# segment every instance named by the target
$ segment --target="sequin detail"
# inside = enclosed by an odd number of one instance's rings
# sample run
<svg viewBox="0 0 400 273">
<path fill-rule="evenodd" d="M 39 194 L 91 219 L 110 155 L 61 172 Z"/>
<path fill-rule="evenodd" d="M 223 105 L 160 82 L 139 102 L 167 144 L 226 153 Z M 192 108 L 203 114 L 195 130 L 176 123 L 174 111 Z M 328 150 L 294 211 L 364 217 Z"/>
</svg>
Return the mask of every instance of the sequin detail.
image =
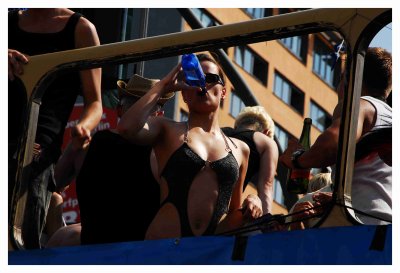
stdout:
<svg viewBox="0 0 400 273">
<path fill-rule="evenodd" d="M 170 157 L 161 175 L 165 178 L 169 189 L 169 194 L 162 204 L 171 203 L 175 206 L 179 214 L 181 229 L 181 237 L 195 236 L 190 226 L 187 209 L 189 191 L 193 181 L 196 176 L 207 163 L 210 167 L 216 174 L 218 181 L 218 195 L 214 211 L 209 224 L 203 235 L 213 235 L 219 221 L 223 214 L 227 212 L 234 185 L 239 176 L 239 167 L 237 162 L 230 149 L 226 156 L 215 161 L 208 161 L 204 160 L 190 148 L 186 140 Z M 228 148 L 230 146 L 225 142 Z"/>
</svg>

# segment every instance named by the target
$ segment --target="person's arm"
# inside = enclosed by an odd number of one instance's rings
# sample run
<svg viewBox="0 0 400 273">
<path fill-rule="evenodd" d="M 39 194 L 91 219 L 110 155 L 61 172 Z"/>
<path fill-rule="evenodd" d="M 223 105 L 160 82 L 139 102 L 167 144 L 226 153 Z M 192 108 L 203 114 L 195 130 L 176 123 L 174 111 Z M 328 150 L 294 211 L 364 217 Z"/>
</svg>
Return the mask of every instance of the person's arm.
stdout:
<svg viewBox="0 0 400 273">
<path fill-rule="evenodd" d="M 310 150 L 302 154 L 297 161 L 302 168 L 324 167 L 332 165 L 336 163 L 338 144 L 340 125 L 341 118 L 340 118 L 342 106 L 339 102 L 334 111 L 332 125 L 325 130 L 317 139 L 310 149 Z M 369 131 L 374 123 L 375 113 L 375 108 L 367 101 L 360 99 L 360 104 L 356 136 L 356 142 L 358 142 L 363 134 Z M 290 141 L 287 150 L 280 156 L 280 161 L 289 168 L 293 168 L 291 160 L 291 155 L 298 147 L 297 142 Z"/>
<path fill-rule="evenodd" d="M 256 132 L 253 137 L 257 148 L 257 150 L 260 155 L 260 164 L 258 174 L 258 178 L 257 185 L 258 195 L 261 199 L 263 212 L 264 214 L 268 213 L 272 213 L 273 193 L 273 183 L 276 172 L 279 154 L 277 145 L 274 140 L 263 134 L 259 132 Z"/>
<path fill-rule="evenodd" d="M 312 209 L 314 206 L 311 202 L 307 201 L 305 202 L 303 202 L 295 204 L 294 209 L 293 207 L 292 213 L 298 213 L 291 216 L 292 217 L 291 221 L 297 221 L 290 224 L 290 230 L 294 230 L 305 229 L 305 225 L 303 221 L 300 221 L 300 220 L 311 216 L 317 213 Z M 308 210 L 306 211 L 303 210 Z"/>
<path fill-rule="evenodd" d="M 152 145 L 162 132 L 166 119 L 162 117 L 149 118 L 153 111 L 153 109 L 160 97 L 164 94 L 170 91 L 174 91 L 186 89 L 192 90 L 198 90 L 198 87 L 190 87 L 182 82 L 177 82 L 177 77 L 181 67 L 180 64 L 170 71 L 168 75 L 158 82 L 123 115 L 116 129 L 121 136 L 136 143 L 144 145 Z"/>
<path fill-rule="evenodd" d="M 18 51 L 13 49 L 8 49 L 8 77 L 11 82 L 15 79 L 15 76 L 22 75 L 23 73 L 23 65 L 21 64 L 25 64 L 29 62 L 28 58 L 25 55 Z"/>
<path fill-rule="evenodd" d="M 301 155 L 298 159 L 299 165 L 303 168 L 314 168 L 330 166 L 336 163 L 340 125 L 340 113 L 341 105 L 336 106 L 336 107 L 331 126 L 326 129 L 316 140 L 309 150 Z M 292 154 L 300 147 L 297 141 L 290 139 L 287 148 L 284 152 L 279 158 L 280 162 L 282 162 L 286 167 L 290 168 L 294 167 L 291 160 Z"/>
<path fill-rule="evenodd" d="M 101 88 L 101 68 L 96 68 L 94 69 L 84 70 L 80 72 L 80 75 L 84 100 L 84 109 L 79 121 L 71 130 L 72 140 L 75 145 L 81 145 L 82 147 L 90 141 L 90 132 L 96 127 L 100 120 L 102 115 Z M 99 38 L 95 26 L 85 18 L 80 18 L 75 31 L 75 47 L 80 48 L 100 45 Z"/>
<path fill-rule="evenodd" d="M 86 155 L 89 145 L 85 143 L 84 147 L 74 147 L 72 140 L 67 147 L 63 152 L 56 164 L 54 172 L 54 178 L 56 182 L 56 191 L 63 192 L 69 185 L 72 181 L 78 175 Z"/>
<path fill-rule="evenodd" d="M 262 203 L 260 199 L 257 195 L 251 194 L 249 194 L 245 199 L 242 204 L 242 212 L 244 220 L 252 220 L 261 217 L 263 214 Z"/>
</svg>

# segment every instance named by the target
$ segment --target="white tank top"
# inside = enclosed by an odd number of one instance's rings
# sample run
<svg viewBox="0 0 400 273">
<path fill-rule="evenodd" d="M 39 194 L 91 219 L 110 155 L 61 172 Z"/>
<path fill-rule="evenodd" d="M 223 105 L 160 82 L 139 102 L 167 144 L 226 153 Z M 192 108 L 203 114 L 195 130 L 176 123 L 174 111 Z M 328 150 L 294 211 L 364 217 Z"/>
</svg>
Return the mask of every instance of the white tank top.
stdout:
<svg viewBox="0 0 400 273">
<path fill-rule="evenodd" d="M 352 206 L 356 209 L 381 218 L 391 220 L 392 218 L 392 167 L 388 165 L 380 158 L 378 153 L 376 152 L 370 154 L 365 158 L 354 164 L 354 173 L 352 185 Z M 382 101 L 369 96 L 364 96 L 360 98 L 369 102 L 375 107 L 377 115 L 376 121 L 371 131 L 364 135 L 364 137 L 374 131 L 384 128 L 392 128 L 392 111 L 391 107 Z M 356 213 L 357 217 L 365 224 L 380 225 L 385 224 L 389 224 L 388 222 L 365 216 Z"/>
</svg>

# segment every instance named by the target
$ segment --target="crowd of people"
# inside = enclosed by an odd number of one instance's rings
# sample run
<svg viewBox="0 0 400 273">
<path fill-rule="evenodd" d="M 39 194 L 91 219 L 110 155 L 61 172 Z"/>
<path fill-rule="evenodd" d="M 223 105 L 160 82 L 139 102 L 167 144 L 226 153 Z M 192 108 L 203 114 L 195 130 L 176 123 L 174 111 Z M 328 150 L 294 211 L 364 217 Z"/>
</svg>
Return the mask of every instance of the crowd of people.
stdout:
<svg viewBox="0 0 400 273">
<path fill-rule="evenodd" d="M 116 128 L 91 134 L 100 119 L 102 111 L 101 92 L 101 72 L 99 68 L 70 73 L 56 79 L 43 95 L 39 116 L 29 183 L 27 207 L 22 228 L 22 236 L 26 249 L 48 247 L 195 236 L 214 235 L 237 229 L 268 213 L 272 215 L 273 183 L 279 161 L 289 168 L 293 168 L 292 155 L 299 147 L 297 141 L 290 141 L 288 147 L 279 158 L 278 146 L 274 139 L 274 122 L 262 106 L 245 107 L 236 118 L 234 128 L 220 126 L 219 119 L 220 106 L 227 94 L 224 74 L 217 60 L 208 54 L 197 54 L 201 67 L 205 75 L 207 92 L 202 95 L 201 88 L 190 86 L 182 80 L 180 63 L 161 79 L 150 79 L 135 74 L 127 81 L 117 81 L 119 122 Z M 32 9 L 9 12 L 9 34 L 8 67 L 10 103 L 21 105 L 18 76 L 23 73 L 23 66 L 32 55 L 97 45 L 101 44 L 94 25 L 79 14 L 67 9 Z M 382 145 L 365 151 L 365 144 L 355 163 L 352 190 L 353 207 L 366 213 L 356 215 L 362 224 L 387 224 L 391 219 L 391 148 Z M 391 91 L 391 54 L 380 48 L 369 48 L 366 54 L 360 111 L 358 119 L 357 142 L 361 144 L 381 129 L 391 129 L 391 108 L 385 101 Z M 321 215 L 321 204 L 332 202 L 332 181 L 330 172 L 316 175 L 309 184 L 309 191 L 289 212 L 295 222 L 288 225 L 289 229 L 301 229 L 312 227 L 315 222 L 301 219 Z M 305 168 L 326 168 L 336 163 L 342 103 L 340 99 L 334 111 L 332 125 L 323 132 L 309 150 L 296 158 L 296 165 Z M 17 163 L 15 155 L 21 131 L 19 125 L 24 113 L 22 105 L 9 115 L 9 137 L 9 207 L 15 182 Z M 75 178 L 82 222 L 67 226 L 63 223 L 60 194 Z M 163 116 L 162 106 L 179 91 L 189 110 L 188 121 L 178 122 Z M 85 107 L 79 122 L 72 128 L 72 140 L 61 154 L 62 135 L 78 93 L 84 96 Z M 255 184 L 258 194 L 242 195 L 249 183 Z M 95 202 L 96 196 L 110 196 L 107 204 Z M 109 219 L 105 222 L 100 214 L 109 211 Z M 44 232 L 50 238 L 43 240 Z"/>
</svg>

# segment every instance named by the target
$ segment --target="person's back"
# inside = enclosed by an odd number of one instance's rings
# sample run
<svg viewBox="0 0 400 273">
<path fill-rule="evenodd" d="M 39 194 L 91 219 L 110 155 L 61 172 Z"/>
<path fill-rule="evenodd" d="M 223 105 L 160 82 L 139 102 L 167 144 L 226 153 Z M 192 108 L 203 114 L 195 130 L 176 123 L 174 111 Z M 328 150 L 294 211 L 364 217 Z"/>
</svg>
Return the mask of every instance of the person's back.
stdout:
<svg viewBox="0 0 400 273">
<path fill-rule="evenodd" d="M 139 240 L 143 240 L 147 229 L 159 208 L 160 198 L 159 182 L 154 178 L 154 172 L 157 167 L 152 156 L 152 147 L 133 144 L 119 135 L 115 129 L 96 132 L 93 137 L 87 150 L 74 152 L 73 146 L 69 146 L 70 153 L 62 157 L 57 166 L 56 173 L 59 177 L 60 187 L 64 187 L 71 177 L 77 175 L 76 184 L 77 195 L 81 214 L 81 244 L 106 243 Z M 148 79 L 135 74 L 131 78 L 127 84 L 121 80 L 117 81 L 118 91 L 118 99 L 117 114 L 121 118 L 130 107 L 153 86 L 160 80 Z M 174 95 L 170 94 L 160 99 L 158 104 L 154 109 L 153 116 L 162 115 L 161 109 L 163 104 Z M 79 155 L 80 160 L 76 161 L 77 155 Z"/>
<path fill-rule="evenodd" d="M 387 163 L 379 150 L 372 150 L 369 154 L 365 155 L 359 160 L 355 162 L 352 187 L 352 203 L 353 207 L 372 215 L 391 220 L 391 211 L 392 201 L 391 197 L 392 173 L 392 166 Z M 392 110 L 390 106 L 381 100 L 368 96 L 364 96 L 360 99 L 367 101 L 373 105 L 376 118 L 372 128 L 360 138 L 360 142 L 367 138 L 370 134 L 379 130 L 392 127 Z M 387 222 L 374 218 L 357 214 L 361 221 L 366 224 L 387 224 Z"/>
<path fill-rule="evenodd" d="M 354 175 L 351 195 L 352 207 L 368 215 L 356 214 L 363 224 L 387 224 L 391 222 L 391 184 L 392 180 L 391 169 L 391 146 L 383 146 L 370 154 L 365 152 L 365 148 L 371 149 L 366 145 L 360 149 L 362 142 L 372 134 L 380 130 L 391 129 L 391 107 L 385 103 L 392 88 L 392 55 L 382 48 L 369 48 L 365 57 L 363 79 L 356 136 L 357 149 L 355 157 Z M 337 157 L 341 119 L 339 114 L 343 102 L 339 102 L 334 111 L 332 124 L 318 137 L 310 149 L 294 159 L 296 165 L 302 168 L 323 167 L 335 164 Z M 288 167 L 293 168 L 292 154 L 297 148 L 297 143 L 289 142 L 288 147 L 279 160 Z M 360 161 L 359 154 L 365 155 Z"/>
<path fill-rule="evenodd" d="M 151 171 L 150 162 L 151 146 L 141 146 L 133 144 L 112 131 L 107 130 L 98 132 L 93 137 L 80 172 L 76 180 L 77 194 L 80 208 L 82 229 L 81 238 L 82 244 L 104 243 L 124 241 L 143 240 L 148 226 L 159 208 L 159 186 Z"/>
<path fill-rule="evenodd" d="M 230 137 L 236 138 L 244 142 L 249 146 L 250 150 L 249 160 L 248 167 L 248 171 L 247 171 L 243 187 L 243 192 L 247 185 L 258 172 L 259 168 L 260 160 L 260 156 L 257 150 L 256 145 L 254 141 L 254 134 L 256 131 L 248 129 L 240 128 L 236 128 L 224 127 L 222 129 L 225 134 Z M 257 181 L 252 181 L 255 183 Z"/>
<path fill-rule="evenodd" d="M 272 119 L 263 107 L 259 106 L 252 107 L 246 107 L 240 112 L 235 121 L 235 128 L 224 127 L 223 130 L 228 136 L 239 139 L 247 144 L 250 149 L 248 168 L 244 183 L 243 192 L 250 181 L 257 187 L 257 192 L 262 204 L 264 214 L 272 212 L 273 188 L 273 182 L 276 171 L 278 158 L 278 149 L 277 145 L 273 139 L 274 135 L 274 123 Z"/>
<path fill-rule="evenodd" d="M 365 224 L 386 224 L 391 221 L 392 189 L 391 144 L 388 152 L 382 145 L 374 149 L 362 158 L 355 162 L 352 189 L 352 204 L 354 208 L 363 211 L 371 216 L 360 215 L 356 213 L 357 217 Z M 392 127 L 392 108 L 385 102 L 392 89 L 392 57 L 390 53 L 381 48 L 369 48 L 365 57 L 363 81 L 362 91 L 360 103 L 360 115 L 359 122 L 363 125 L 362 131 L 358 136 L 357 146 L 372 135 Z M 373 217 L 375 216 L 387 220 L 387 222 Z"/>
</svg>

